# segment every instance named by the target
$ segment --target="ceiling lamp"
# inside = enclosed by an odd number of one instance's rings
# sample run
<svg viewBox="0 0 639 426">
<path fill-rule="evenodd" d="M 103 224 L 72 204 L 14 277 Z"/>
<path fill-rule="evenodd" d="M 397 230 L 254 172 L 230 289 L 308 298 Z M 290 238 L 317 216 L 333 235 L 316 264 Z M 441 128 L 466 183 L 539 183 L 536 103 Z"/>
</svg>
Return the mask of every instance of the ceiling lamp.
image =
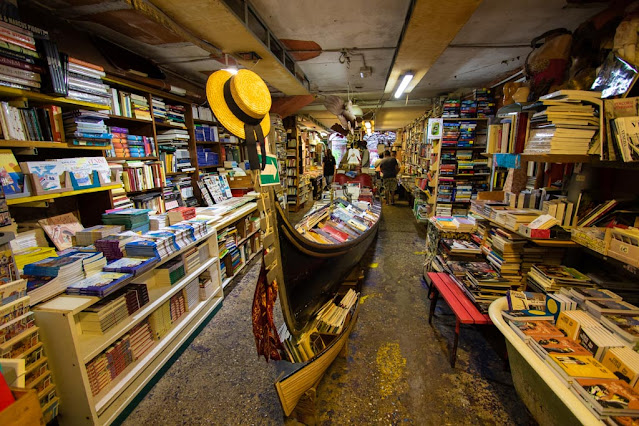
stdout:
<svg viewBox="0 0 639 426">
<path fill-rule="evenodd" d="M 394 98 L 399 99 L 402 95 L 411 81 L 415 75 L 411 72 L 407 72 L 402 78 L 402 79 L 395 93 Z"/>
<path fill-rule="evenodd" d="M 366 128 L 367 129 L 371 129 L 371 125 L 370 121 L 365 121 L 364 124 Z"/>
</svg>

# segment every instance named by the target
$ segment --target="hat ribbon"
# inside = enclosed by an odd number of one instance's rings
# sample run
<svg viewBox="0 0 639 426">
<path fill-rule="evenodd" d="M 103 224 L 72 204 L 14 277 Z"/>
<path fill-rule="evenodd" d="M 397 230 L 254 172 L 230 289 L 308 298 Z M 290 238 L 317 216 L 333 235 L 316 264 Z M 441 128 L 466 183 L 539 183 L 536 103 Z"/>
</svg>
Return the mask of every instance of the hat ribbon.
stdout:
<svg viewBox="0 0 639 426">
<path fill-rule="evenodd" d="M 244 112 L 238 105 L 233 98 L 230 85 L 232 77 L 225 82 L 223 90 L 225 101 L 229 109 L 238 119 L 244 123 L 245 138 L 251 171 L 258 169 L 264 170 L 266 165 L 266 156 L 265 139 L 260 124 L 263 118 L 254 118 Z M 262 153 L 262 160 L 260 164 L 257 152 L 257 142 L 260 142 L 260 149 Z"/>
</svg>

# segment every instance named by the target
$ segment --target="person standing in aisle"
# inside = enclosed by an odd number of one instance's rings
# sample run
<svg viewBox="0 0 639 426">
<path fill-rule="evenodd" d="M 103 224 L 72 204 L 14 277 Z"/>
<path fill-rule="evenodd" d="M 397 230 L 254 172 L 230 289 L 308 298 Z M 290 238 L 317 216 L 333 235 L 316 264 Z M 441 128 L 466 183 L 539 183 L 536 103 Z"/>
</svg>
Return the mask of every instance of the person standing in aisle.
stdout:
<svg viewBox="0 0 639 426">
<path fill-rule="evenodd" d="M 352 170 L 357 170 L 357 169 L 361 164 L 361 156 L 360 152 L 355 146 L 355 144 L 352 144 L 348 152 L 348 160 L 349 169 Z"/>
<path fill-rule="evenodd" d="M 362 172 L 366 174 L 370 174 L 370 153 L 367 147 L 366 142 L 362 142 L 361 162 Z"/>
<path fill-rule="evenodd" d="M 382 178 L 381 174 L 380 165 L 384 158 L 384 152 L 382 151 L 379 156 L 375 161 L 373 165 L 374 165 L 375 173 L 375 185 L 377 193 L 381 196 L 383 189 L 382 182 Z"/>
<path fill-rule="evenodd" d="M 323 165 L 323 171 L 326 183 L 326 188 L 330 188 L 331 183 L 332 183 L 335 171 L 336 165 L 336 161 L 334 157 L 330 148 L 326 152 Z"/>
<path fill-rule="evenodd" d="M 394 202 L 395 193 L 398 184 L 396 176 L 400 169 L 399 164 L 395 157 L 391 157 L 391 151 L 387 150 L 384 153 L 384 158 L 380 164 L 380 168 L 383 178 L 383 183 L 385 191 L 386 204 L 394 205 L 395 201 Z"/>
</svg>

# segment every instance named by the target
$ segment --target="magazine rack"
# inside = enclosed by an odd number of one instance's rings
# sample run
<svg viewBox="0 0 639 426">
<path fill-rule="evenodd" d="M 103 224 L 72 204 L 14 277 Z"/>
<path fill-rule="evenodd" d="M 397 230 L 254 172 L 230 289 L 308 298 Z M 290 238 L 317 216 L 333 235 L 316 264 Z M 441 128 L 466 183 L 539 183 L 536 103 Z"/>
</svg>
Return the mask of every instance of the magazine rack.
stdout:
<svg viewBox="0 0 639 426">
<path fill-rule="evenodd" d="M 25 173 L 25 182 L 28 181 L 31 185 L 32 190 L 30 191 L 35 195 L 44 195 L 70 191 L 94 188 L 104 186 L 108 186 L 121 183 L 120 176 L 112 171 L 111 172 L 111 182 L 107 182 L 97 170 L 93 170 L 91 177 L 91 184 L 87 185 L 78 184 L 78 181 L 73 172 L 66 171 L 60 175 L 60 181 L 61 189 L 45 190 L 42 186 L 39 179 L 36 175 L 29 173 Z M 10 197 L 14 199 L 19 197 Z M 24 195 L 20 194 L 20 198 Z"/>
<path fill-rule="evenodd" d="M 77 178 L 73 172 L 65 172 L 69 174 L 70 182 L 73 190 L 77 190 L 95 188 L 117 184 L 121 182 L 120 173 L 115 173 L 112 169 L 111 174 L 111 179 L 108 183 L 104 177 L 96 170 L 94 170 L 90 176 L 91 183 L 84 185 L 79 183 Z"/>
</svg>

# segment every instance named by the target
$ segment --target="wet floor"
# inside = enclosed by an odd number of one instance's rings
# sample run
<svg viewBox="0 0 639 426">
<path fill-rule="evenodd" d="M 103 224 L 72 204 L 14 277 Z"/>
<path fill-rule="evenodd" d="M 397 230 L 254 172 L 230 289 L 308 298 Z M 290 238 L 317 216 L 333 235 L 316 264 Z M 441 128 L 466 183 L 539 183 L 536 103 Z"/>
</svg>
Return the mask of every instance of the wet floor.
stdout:
<svg viewBox="0 0 639 426">
<path fill-rule="evenodd" d="M 318 387 L 317 413 L 319 424 L 409 424 L 428 425 L 505 424 L 526 425 L 535 423 L 517 396 L 500 353 L 504 352 L 503 339 L 493 327 L 462 326 L 456 368 L 450 368 L 448 356 L 454 330 L 455 318 L 443 302 L 438 304 L 432 327 L 428 323 L 427 291 L 421 277 L 424 245 L 424 227 L 416 223 L 406 202 L 393 206 L 385 206 L 378 236 L 363 261 L 368 268 L 363 288 L 359 318 L 348 344 L 348 357 L 337 357 Z M 279 373 L 277 366 L 257 358 L 251 328 L 250 310 L 259 263 L 255 263 L 227 296 L 221 309 L 125 420 L 125 425 L 158 424 L 273 424 L 294 423 L 284 419 L 273 384 Z M 281 314 L 275 316 L 281 324 Z"/>
</svg>

